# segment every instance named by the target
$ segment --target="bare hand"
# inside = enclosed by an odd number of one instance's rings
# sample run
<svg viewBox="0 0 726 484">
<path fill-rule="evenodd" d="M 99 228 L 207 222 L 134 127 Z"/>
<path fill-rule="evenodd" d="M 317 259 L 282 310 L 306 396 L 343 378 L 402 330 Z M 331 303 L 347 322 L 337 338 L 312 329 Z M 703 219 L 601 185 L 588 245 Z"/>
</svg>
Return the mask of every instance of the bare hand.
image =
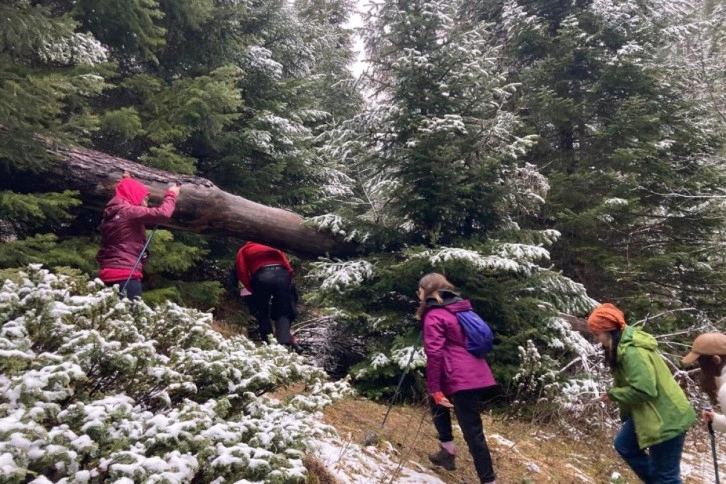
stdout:
<svg viewBox="0 0 726 484">
<path fill-rule="evenodd" d="M 706 424 L 713 422 L 715 414 L 713 411 L 709 410 L 703 410 L 701 416 L 703 423 Z"/>
<path fill-rule="evenodd" d="M 180 187 L 179 185 L 175 183 L 171 183 L 168 188 L 167 191 L 169 191 L 173 193 L 178 196 L 178 195 L 180 191 Z"/>
</svg>

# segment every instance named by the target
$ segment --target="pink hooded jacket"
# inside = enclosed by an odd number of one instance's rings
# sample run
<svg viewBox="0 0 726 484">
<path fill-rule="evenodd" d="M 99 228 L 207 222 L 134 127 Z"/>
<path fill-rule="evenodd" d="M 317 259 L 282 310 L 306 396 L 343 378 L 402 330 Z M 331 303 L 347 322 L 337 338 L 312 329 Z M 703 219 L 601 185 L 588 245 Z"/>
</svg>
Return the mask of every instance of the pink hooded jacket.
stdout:
<svg viewBox="0 0 726 484">
<path fill-rule="evenodd" d="M 427 390 L 431 395 L 440 391 L 448 395 L 464 390 L 484 388 L 492 386 L 496 383 L 486 359 L 476 357 L 467 351 L 465 335 L 454 313 L 473 309 L 469 301 L 457 298 L 443 307 L 433 307 L 426 312 L 423 319 L 423 335 L 424 349 L 427 356 L 426 376 Z"/>
<path fill-rule="evenodd" d="M 145 224 L 152 224 L 162 222 L 169 219 L 175 208 L 177 195 L 171 191 L 167 191 L 160 206 L 153 208 L 145 207 L 140 205 L 149 192 L 143 184 L 131 178 L 123 178 L 116 188 L 116 194 L 108 203 L 104 211 L 103 218 L 100 228 L 102 234 L 100 248 L 97 255 L 97 260 L 100 266 L 99 277 L 106 283 L 117 282 L 127 279 L 146 242 L 146 233 Z M 142 259 L 133 275 L 134 278 L 141 279 L 142 275 L 144 260 Z"/>
</svg>

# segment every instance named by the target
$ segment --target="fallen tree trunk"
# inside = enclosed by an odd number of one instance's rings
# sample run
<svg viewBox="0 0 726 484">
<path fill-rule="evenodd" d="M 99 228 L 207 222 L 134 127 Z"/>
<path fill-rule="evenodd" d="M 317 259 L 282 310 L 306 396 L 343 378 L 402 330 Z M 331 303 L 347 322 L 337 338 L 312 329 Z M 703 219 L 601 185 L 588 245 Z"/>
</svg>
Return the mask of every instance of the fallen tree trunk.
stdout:
<svg viewBox="0 0 726 484">
<path fill-rule="evenodd" d="M 587 323 L 586 319 L 582 319 L 570 314 L 562 313 L 558 313 L 559 317 L 569 323 L 573 330 L 577 331 L 584 334 L 590 335 L 592 334 L 589 329 Z"/>
<path fill-rule="evenodd" d="M 167 227 L 199 233 L 233 236 L 266 244 L 306 256 L 318 256 L 328 254 L 338 256 L 350 255 L 356 251 L 354 246 L 304 224 L 301 216 L 290 211 L 259 204 L 221 190 L 210 181 L 199 177 L 178 175 L 89 149 L 67 149 L 55 147 L 52 151 L 61 157 L 52 167 L 49 173 L 40 182 L 44 189 L 59 190 L 70 189 L 79 191 L 81 200 L 88 206 L 101 210 L 113 195 L 115 187 L 125 171 L 146 185 L 151 192 L 152 199 L 160 200 L 171 181 L 179 181 L 182 185 L 175 211 Z"/>
</svg>

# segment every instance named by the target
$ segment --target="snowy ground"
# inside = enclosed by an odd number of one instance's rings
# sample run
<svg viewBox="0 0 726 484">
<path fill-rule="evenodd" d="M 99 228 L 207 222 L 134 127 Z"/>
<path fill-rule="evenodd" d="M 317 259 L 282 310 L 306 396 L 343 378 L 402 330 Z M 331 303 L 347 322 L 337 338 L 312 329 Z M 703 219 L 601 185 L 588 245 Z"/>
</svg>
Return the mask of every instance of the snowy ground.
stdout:
<svg viewBox="0 0 726 484">
<path fill-rule="evenodd" d="M 314 454 L 326 465 L 328 469 L 341 483 L 350 484 L 390 483 L 411 484 L 435 484 L 444 482 L 429 469 L 403 455 L 386 441 L 381 449 L 374 446 L 361 446 L 349 438 L 336 437 L 314 442 Z M 709 441 L 704 438 L 705 433 L 696 431 L 686 443 L 682 461 L 682 476 L 688 483 L 711 483 L 715 482 L 713 461 Z M 539 465 L 517 450 L 514 443 L 497 434 L 487 436 L 491 443 L 498 448 L 507 448 L 517 453 L 524 466 L 535 475 L 541 472 Z M 596 483 L 594 479 L 584 473 L 571 464 L 567 464 L 568 474 L 583 483 Z M 717 437 L 720 445 L 717 451 L 720 455 L 719 462 L 722 478 L 726 472 L 726 449 L 722 438 Z M 620 475 L 616 473 L 611 476 L 611 482 L 617 482 Z"/>
<path fill-rule="evenodd" d="M 706 433 L 698 429 L 692 431 L 691 435 L 692 439 L 687 439 L 684 448 L 681 464 L 681 472 L 683 477 L 693 479 L 693 482 L 716 483 L 713 456 L 710 446 L 710 440 L 706 437 Z M 722 481 L 726 478 L 726 438 L 722 435 L 716 435 L 717 448 L 716 450 L 720 474 L 719 476 Z"/>
<path fill-rule="evenodd" d="M 343 483 L 358 484 L 368 484 L 376 482 L 391 482 L 406 484 L 435 484 L 444 482 L 419 464 L 412 461 L 406 461 L 388 442 L 384 443 L 384 449 L 379 449 L 374 446 L 361 447 L 350 439 L 338 438 L 315 441 L 316 450 L 315 454 L 327 467 L 330 472 Z"/>
</svg>

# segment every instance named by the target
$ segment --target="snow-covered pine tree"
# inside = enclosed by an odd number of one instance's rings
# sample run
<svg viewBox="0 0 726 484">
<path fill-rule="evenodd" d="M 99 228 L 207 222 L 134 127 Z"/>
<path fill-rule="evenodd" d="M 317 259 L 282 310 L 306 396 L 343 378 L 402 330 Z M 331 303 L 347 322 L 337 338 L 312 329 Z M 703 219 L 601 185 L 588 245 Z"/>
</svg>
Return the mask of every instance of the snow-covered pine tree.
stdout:
<svg viewBox="0 0 726 484">
<path fill-rule="evenodd" d="M 680 81 L 683 95 L 694 103 L 698 108 L 707 112 L 723 127 L 726 123 L 726 46 L 726 8 L 723 3 L 709 0 L 699 0 L 685 5 L 686 11 L 680 22 L 675 22 L 664 30 L 667 35 L 668 47 L 665 51 L 669 74 Z M 697 119 L 703 114 L 698 113 Z"/>
<path fill-rule="evenodd" d="M 76 30 L 76 23 L 67 9 L 50 7 L 22 0 L 13 0 L 0 4 L 0 145 L 0 267 L 20 266 L 45 256 L 50 264 L 83 264 L 84 243 L 76 242 L 59 244 L 57 235 L 71 222 L 73 209 L 80 204 L 74 192 L 42 193 L 33 189 L 33 176 L 38 176 L 51 158 L 47 150 L 47 142 L 63 143 L 85 139 L 97 125 L 97 120 L 89 114 L 89 101 L 107 87 L 102 76 L 105 71 L 102 65 L 107 62 L 110 53 L 92 35 Z"/>
<path fill-rule="evenodd" d="M 312 16 L 308 6 L 276 1 L 255 2 L 192 0 L 179 2 L 135 0 L 121 7 L 114 1 L 86 1 L 45 7 L 21 0 L 2 4 L 3 37 L 1 46 L 3 78 L 0 88 L 0 158 L 5 174 L 0 182 L 3 191 L 2 232 L 5 242 L 0 263 L 8 267 L 34 262 L 74 266 L 90 273 L 96 269 L 98 212 L 78 206 L 71 193 L 40 195 L 33 193 L 32 172 L 40 169 L 46 153 L 36 135 L 60 142 L 68 140 L 176 173 L 203 175 L 227 190 L 264 203 L 291 208 L 310 204 L 318 198 L 318 170 L 312 149 L 313 131 L 330 119 L 321 106 L 337 95 L 331 90 L 325 100 L 318 95 L 321 80 L 338 69 L 349 54 L 340 29 Z M 145 296 L 151 300 L 193 298 L 202 308 L 215 305 L 221 285 L 211 282 L 199 286 L 199 278 L 220 277 L 210 263 L 200 263 L 209 250 L 207 237 L 159 231 L 152 244 L 153 256 L 147 268 L 147 290 Z M 236 251 L 239 241 L 212 240 L 213 257 L 222 258 Z M 302 8 L 315 28 L 309 30 L 300 18 Z M 346 5 L 333 2 L 330 8 L 344 16 Z M 57 245 L 47 232 L 62 237 L 63 243 Z M 311 43 L 310 31 L 321 35 Z"/>
<path fill-rule="evenodd" d="M 307 31 L 304 41 L 315 47 L 315 62 L 309 81 L 310 86 L 307 95 L 316 99 L 320 109 L 329 115 L 324 126 L 318 128 L 318 132 L 329 123 L 335 124 L 352 117 L 359 112 L 362 102 L 362 98 L 349 67 L 355 60 L 355 54 L 353 50 L 353 30 L 345 27 L 355 9 L 355 4 L 350 0 L 297 0 L 295 4 Z"/>
<path fill-rule="evenodd" d="M 594 305 L 582 287 L 546 267 L 550 256 L 546 248 L 559 237 L 556 231 L 523 231 L 518 221 L 537 211 L 549 188 L 546 178 L 519 159 L 536 140 L 514 134 L 520 124 L 514 97 L 517 86 L 507 81 L 499 61 L 500 48 L 492 43 L 488 26 L 459 17 L 458 2 L 405 0 L 384 2 L 373 6 L 365 36 L 368 55 L 367 87 L 374 95 L 364 112 L 332 131 L 323 155 L 336 174 L 329 187 L 330 199 L 338 201 L 338 211 L 311 219 L 318 226 L 364 243 L 373 253 L 358 261 L 320 261 L 311 275 L 321 281 L 319 293 L 310 299 L 326 306 L 335 330 L 345 335 L 356 334 L 364 341 L 358 359 L 367 358 L 355 371 L 360 384 L 372 395 L 389 395 L 409 360 L 415 368 L 423 364 L 422 358 L 411 354 L 420 327 L 413 317 L 418 279 L 426 272 L 441 271 L 471 299 L 476 309 L 494 328 L 498 344 L 492 356 L 494 370 L 505 382 L 519 370 L 518 348 L 531 339 L 557 357 L 576 352 L 583 341 L 556 317 L 557 311 L 585 313 Z"/>
<path fill-rule="evenodd" d="M 632 319 L 668 309 L 679 309 L 669 318 L 661 318 L 658 324 L 684 318 L 683 326 L 691 326 L 694 319 L 722 314 L 723 305 L 712 296 L 723 291 L 726 274 L 722 252 L 722 235 L 725 223 L 723 197 L 724 176 L 723 163 L 718 156 L 723 130 L 714 129 L 713 116 L 705 116 L 708 106 L 694 104 L 693 95 L 684 96 L 679 73 L 671 70 L 667 61 L 672 31 L 687 24 L 691 2 L 668 1 L 626 2 L 603 0 L 588 2 L 523 2 L 505 1 L 497 19 L 501 38 L 506 39 L 511 75 L 523 84 L 521 101 L 528 132 L 538 133 L 541 141 L 527 158 L 549 177 L 552 188 L 538 227 L 556 227 L 563 235 L 553 250 L 553 261 L 569 276 L 584 284 L 597 299 L 614 301 L 633 311 Z"/>
</svg>

